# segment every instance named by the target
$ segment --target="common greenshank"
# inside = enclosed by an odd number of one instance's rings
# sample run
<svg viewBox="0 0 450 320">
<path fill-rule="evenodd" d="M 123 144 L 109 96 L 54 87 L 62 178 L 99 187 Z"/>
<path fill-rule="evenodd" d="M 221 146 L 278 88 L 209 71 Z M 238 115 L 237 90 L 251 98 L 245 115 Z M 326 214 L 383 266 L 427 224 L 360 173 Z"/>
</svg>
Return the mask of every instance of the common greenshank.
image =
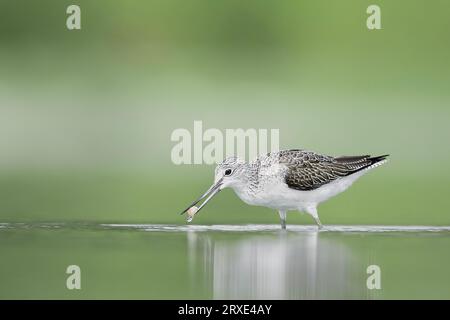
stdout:
<svg viewBox="0 0 450 320">
<path fill-rule="evenodd" d="M 386 162 L 388 155 L 376 156 L 365 155 L 359 156 L 346 156 L 334 157 L 320 154 L 310 151 L 296 149 L 268 153 L 248 163 L 236 157 L 230 157 L 226 159 L 216 167 L 214 183 L 208 190 L 181 213 L 186 213 L 186 218 L 189 223 L 198 212 L 219 192 L 226 187 L 232 188 L 241 200 L 250 205 L 264 206 L 277 210 L 280 216 L 282 229 L 286 229 L 286 212 L 292 210 L 302 211 L 311 215 L 320 229 L 322 225 L 318 215 L 317 208 L 319 204 L 344 191 L 357 179 L 370 170 Z M 204 199 L 199 207 L 195 206 Z"/>
</svg>

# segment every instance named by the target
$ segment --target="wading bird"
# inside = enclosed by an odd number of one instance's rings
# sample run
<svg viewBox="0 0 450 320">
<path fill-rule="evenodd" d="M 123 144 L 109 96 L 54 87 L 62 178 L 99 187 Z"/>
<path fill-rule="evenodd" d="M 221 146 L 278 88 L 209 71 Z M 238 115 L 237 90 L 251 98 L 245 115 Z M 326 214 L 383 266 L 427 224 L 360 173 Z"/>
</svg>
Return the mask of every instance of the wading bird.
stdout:
<svg viewBox="0 0 450 320">
<path fill-rule="evenodd" d="M 205 193 L 182 212 L 187 214 L 187 221 L 190 222 L 195 214 L 203 208 L 218 192 L 227 187 L 232 188 L 241 200 L 250 205 L 264 206 L 277 210 L 280 216 L 282 229 L 286 229 L 286 212 L 292 210 L 296 210 L 305 212 L 312 216 L 320 229 L 322 225 L 316 209 L 319 204 L 344 191 L 356 180 L 370 170 L 386 162 L 387 155 L 373 157 L 369 155 L 357 156 L 347 156 L 335 157 L 314 153 L 316 152 L 295 149 L 268 153 L 249 163 L 243 161 L 236 157 L 230 157 L 226 159 L 216 167 L 214 183 Z M 204 199 L 205 199 L 199 207 L 195 206 Z"/>
</svg>

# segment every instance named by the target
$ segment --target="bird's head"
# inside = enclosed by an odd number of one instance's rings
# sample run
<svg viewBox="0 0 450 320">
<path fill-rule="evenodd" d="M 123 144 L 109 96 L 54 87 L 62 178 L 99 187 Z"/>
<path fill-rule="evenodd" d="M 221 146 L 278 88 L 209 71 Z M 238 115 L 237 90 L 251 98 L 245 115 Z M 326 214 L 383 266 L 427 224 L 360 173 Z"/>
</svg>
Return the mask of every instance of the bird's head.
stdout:
<svg viewBox="0 0 450 320">
<path fill-rule="evenodd" d="M 234 187 L 242 182 L 243 174 L 245 170 L 245 162 L 237 157 L 229 157 L 219 164 L 217 166 L 215 170 L 215 175 L 214 184 L 220 183 L 222 189 L 228 187 Z"/>
<path fill-rule="evenodd" d="M 187 212 L 191 219 L 193 215 L 199 211 L 219 192 L 223 189 L 227 187 L 235 187 L 242 183 L 244 175 L 245 169 L 245 162 L 240 159 L 236 157 L 227 157 L 224 161 L 217 165 L 215 172 L 215 176 L 213 185 L 200 197 L 195 201 L 180 214 L 183 214 Z M 198 207 L 195 206 L 204 199 L 205 199 L 202 204 Z M 187 221 L 190 221 L 189 217 Z"/>
</svg>

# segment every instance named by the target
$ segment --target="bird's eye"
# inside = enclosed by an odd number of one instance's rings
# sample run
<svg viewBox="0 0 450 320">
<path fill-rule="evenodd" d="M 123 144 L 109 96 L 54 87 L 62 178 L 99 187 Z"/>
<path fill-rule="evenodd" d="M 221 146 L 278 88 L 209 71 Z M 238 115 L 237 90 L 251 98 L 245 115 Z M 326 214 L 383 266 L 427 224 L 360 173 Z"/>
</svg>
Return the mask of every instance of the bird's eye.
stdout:
<svg viewBox="0 0 450 320">
<path fill-rule="evenodd" d="M 231 175 L 232 171 L 231 169 L 227 169 L 224 174 L 226 176 L 227 176 Z"/>
</svg>

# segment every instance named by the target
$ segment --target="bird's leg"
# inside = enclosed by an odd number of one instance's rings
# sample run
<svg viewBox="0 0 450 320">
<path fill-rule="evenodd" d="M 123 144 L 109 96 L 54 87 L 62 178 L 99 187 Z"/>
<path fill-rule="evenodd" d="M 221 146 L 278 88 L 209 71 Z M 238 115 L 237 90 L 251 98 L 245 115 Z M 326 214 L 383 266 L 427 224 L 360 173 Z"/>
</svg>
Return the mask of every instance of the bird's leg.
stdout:
<svg viewBox="0 0 450 320">
<path fill-rule="evenodd" d="M 278 210 L 281 222 L 281 227 L 283 230 L 286 229 L 286 211 L 284 211 Z"/>
<path fill-rule="evenodd" d="M 314 206 L 310 206 L 312 207 L 308 207 L 306 211 L 312 216 L 315 221 L 317 225 L 319 230 L 323 228 L 323 226 L 320 220 L 317 212 L 317 208 Z"/>
<path fill-rule="evenodd" d="M 323 226 L 318 216 L 314 217 L 313 217 L 317 225 L 319 230 L 323 228 Z"/>
</svg>

